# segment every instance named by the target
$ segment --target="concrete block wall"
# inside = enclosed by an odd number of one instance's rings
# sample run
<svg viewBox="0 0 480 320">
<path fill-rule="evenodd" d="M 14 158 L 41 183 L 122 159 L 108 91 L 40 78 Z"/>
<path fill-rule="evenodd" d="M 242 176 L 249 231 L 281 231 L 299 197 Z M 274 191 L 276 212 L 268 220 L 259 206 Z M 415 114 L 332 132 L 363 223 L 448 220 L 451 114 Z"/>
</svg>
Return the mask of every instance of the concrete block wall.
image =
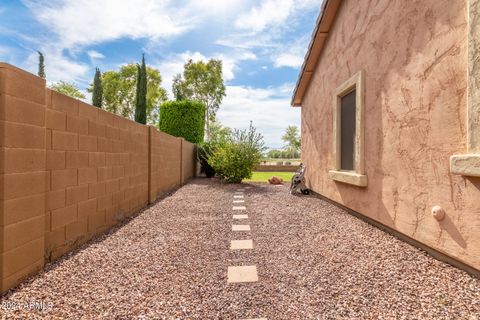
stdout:
<svg viewBox="0 0 480 320">
<path fill-rule="evenodd" d="M 150 199 L 151 202 L 155 201 L 161 194 L 173 188 L 181 183 L 181 147 L 182 139 L 160 132 L 155 127 L 150 127 L 151 159 L 151 163 L 150 174 L 151 178 Z M 164 151 L 168 149 L 168 153 Z"/>
<path fill-rule="evenodd" d="M 45 80 L 35 77 L 22 70 L 0 64 L 0 237 L 0 271 L 2 282 L 2 291 L 16 284 L 18 280 L 41 269 L 44 264 L 45 192 L 49 182 L 46 167 L 46 135 L 44 106 L 45 102 Z"/>
<path fill-rule="evenodd" d="M 44 80 L 12 66 L 0 63 L 0 274 L 2 292 L 16 285 L 23 279 L 41 269 L 46 262 L 56 259 L 96 235 L 105 231 L 155 200 L 161 194 L 180 185 L 193 176 L 196 159 L 196 147 L 180 138 L 170 136 L 152 127 L 142 125 L 71 98 L 46 88 Z"/>
<path fill-rule="evenodd" d="M 47 140 L 47 171 L 49 180 L 47 184 L 45 242 L 46 258 L 50 260 L 58 258 L 74 246 L 87 240 L 96 234 L 104 231 L 148 203 L 148 127 L 128 120 L 53 91 L 46 89 L 46 120 Z"/>
</svg>

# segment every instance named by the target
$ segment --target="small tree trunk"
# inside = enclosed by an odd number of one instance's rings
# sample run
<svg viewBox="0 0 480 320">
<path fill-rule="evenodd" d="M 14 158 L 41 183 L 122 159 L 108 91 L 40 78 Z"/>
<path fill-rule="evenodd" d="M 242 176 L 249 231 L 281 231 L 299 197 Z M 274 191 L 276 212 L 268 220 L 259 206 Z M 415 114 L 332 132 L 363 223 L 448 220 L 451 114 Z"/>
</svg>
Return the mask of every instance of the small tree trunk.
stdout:
<svg viewBox="0 0 480 320">
<path fill-rule="evenodd" d="M 208 106 L 206 109 L 205 116 L 206 114 L 205 124 L 205 128 L 206 140 L 209 141 L 210 139 L 210 124 L 209 122 L 210 120 Z"/>
</svg>

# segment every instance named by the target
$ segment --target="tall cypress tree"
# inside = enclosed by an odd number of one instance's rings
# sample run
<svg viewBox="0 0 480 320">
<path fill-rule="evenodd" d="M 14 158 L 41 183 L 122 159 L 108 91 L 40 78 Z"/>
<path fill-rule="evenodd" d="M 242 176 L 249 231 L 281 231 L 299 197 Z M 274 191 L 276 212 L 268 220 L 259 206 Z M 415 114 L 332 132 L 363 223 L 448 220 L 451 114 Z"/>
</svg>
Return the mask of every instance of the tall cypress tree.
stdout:
<svg viewBox="0 0 480 320">
<path fill-rule="evenodd" d="M 99 68 L 96 68 L 93 85 L 92 102 L 93 105 L 99 108 L 102 108 L 103 96 L 103 91 L 101 74 Z"/>
<path fill-rule="evenodd" d="M 142 57 L 142 64 L 138 66 L 137 77 L 136 105 L 135 114 L 135 121 L 139 123 L 146 124 L 146 118 L 147 102 L 146 98 L 147 90 L 147 74 L 144 55 Z"/>
<path fill-rule="evenodd" d="M 44 79 L 46 78 L 45 70 L 44 57 L 43 53 L 39 51 L 37 51 L 39 56 L 38 71 L 38 76 Z"/>
</svg>

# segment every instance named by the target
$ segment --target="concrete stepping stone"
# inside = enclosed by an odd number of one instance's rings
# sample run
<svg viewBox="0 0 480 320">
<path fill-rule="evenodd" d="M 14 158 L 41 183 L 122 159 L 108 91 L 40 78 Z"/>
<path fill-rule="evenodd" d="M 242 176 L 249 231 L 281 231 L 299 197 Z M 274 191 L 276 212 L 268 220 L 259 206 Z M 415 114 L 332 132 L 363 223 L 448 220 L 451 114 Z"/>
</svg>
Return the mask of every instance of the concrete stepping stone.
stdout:
<svg viewBox="0 0 480 320">
<path fill-rule="evenodd" d="M 244 197 L 243 195 L 234 195 L 234 198 L 241 199 L 245 198 Z"/>
<path fill-rule="evenodd" d="M 227 282 L 230 283 L 255 282 L 258 281 L 258 277 L 257 270 L 256 266 L 230 266 L 229 265 L 227 275 L 228 273 Z"/>
<path fill-rule="evenodd" d="M 236 214 L 238 215 L 233 215 L 233 219 L 248 219 L 248 215 L 244 214 Z"/>
<path fill-rule="evenodd" d="M 246 201 L 244 200 L 233 200 L 233 203 L 243 203 Z"/>
<path fill-rule="evenodd" d="M 266 318 L 250 318 L 248 319 L 241 319 L 244 320 L 269 320 Z"/>
<path fill-rule="evenodd" d="M 236 210 L 246 210 L 246 207 L 244 206 L 233 206 L 233 208 L 231 209 Z"/>
<path fill-rule="evenodd" d="M 232 225 L 232 231 L 251 231 L 250 226 L 251 225 Z"/>
<path fill-rule="evenodd" d="M 254 249 L 253 248 L 253 241 L 251 240 L 231 240 L 230 250 Z"/>
</svg>

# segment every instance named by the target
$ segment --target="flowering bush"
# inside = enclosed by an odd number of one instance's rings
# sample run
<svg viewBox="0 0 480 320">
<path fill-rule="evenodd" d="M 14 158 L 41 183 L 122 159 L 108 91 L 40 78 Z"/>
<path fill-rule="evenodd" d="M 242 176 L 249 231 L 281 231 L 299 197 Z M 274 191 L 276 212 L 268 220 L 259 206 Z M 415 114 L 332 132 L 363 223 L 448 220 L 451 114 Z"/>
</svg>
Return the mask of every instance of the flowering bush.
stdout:
<svg viewBox="0 0 480 320">
<path fill-rule="evenodd" d="M 213 168 L 218 175 L 229 183 L 240 183 L 243 179 L 251 177 L 253 169 L 261 162 L 262 157 L 262 153 L 265 149 L 262 135 L 256 132 L 256 129 L 250 124 L 249 130 L 234 130 L 227 138 L 215 145 L 207 161 L 209 165 Z"/>
</svg>

